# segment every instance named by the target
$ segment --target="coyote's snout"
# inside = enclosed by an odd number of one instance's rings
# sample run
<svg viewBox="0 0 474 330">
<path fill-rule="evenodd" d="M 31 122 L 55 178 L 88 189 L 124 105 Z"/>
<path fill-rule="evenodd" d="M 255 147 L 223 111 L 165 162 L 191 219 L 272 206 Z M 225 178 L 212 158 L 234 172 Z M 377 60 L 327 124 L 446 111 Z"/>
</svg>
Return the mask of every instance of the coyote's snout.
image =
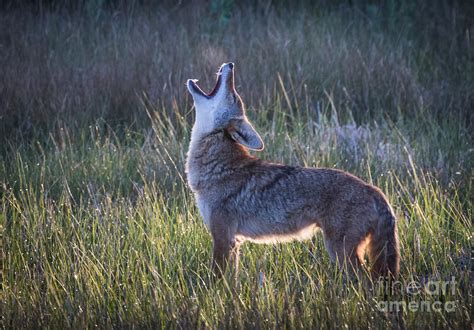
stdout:
<svg viewBox="0 0 474 330">
<path fill-rule="evenodd" d="M 192 132 L 186 167 L 188 182 L 195 195 L 200 212 L 214 240 L 213 268 L 219 274 L 230 260 L 238 266 L 239 247 L 242 242 L 271 243 L 311 237 L 318 227 L 322 230 L 325 244 L 331 260 L 349 264 L 356 267 L 361 266 L 366 247 L 370 261 L 372 273 L 376 276 L 397 276 L 399 269 L 399 247 L 395 216 L 383 193 L 377 188 L 364 182 L 353 175 L 338 170 L 319 168 L 307 168 L 270 163 L 250 155 L 247 149 L 262 150 L 264 146 L 262 139 L 247 119 L 243 103 L 234 86 L 234 67 L 233 62 L 221 65 L 215 87 L 211 93 L 206 94 L 197 85 L 195 80 L 188 80 L 187 87 L 194 100 L 196 118 Z"/>
</svg>

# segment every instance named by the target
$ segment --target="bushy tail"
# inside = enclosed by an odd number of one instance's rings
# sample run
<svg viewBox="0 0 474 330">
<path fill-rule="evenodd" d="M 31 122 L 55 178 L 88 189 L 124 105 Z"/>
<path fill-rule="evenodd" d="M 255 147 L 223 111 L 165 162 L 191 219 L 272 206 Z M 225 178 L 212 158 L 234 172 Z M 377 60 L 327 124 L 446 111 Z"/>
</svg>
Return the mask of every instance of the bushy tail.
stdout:
<svg viewBox="0 0 474 330">
<path fill-rule="evenodd" d="M 380 276 L 396 278 L 398 276 L 400 259 L 399 244 L 396 219 L 388 203 L 383 199 L 378 199 L 376 203 L 379 214 L 379 219 L 378 224 L 372 236 L 368 246 L 368 253 L 369 259 L 372 265 L 372 275 L 376 278 L 380 277 Z"/>
</svg>

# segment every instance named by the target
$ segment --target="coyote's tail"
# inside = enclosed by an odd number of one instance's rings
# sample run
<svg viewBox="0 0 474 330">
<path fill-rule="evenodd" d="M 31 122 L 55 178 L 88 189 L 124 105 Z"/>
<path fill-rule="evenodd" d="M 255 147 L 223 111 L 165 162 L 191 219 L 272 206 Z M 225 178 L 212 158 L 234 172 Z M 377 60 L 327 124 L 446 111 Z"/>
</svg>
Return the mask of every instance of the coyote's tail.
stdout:
<svg viewBox="0 0 474 330">
<path fill-rule="evenodd" d="M 387 276 L 395 278 L 398 276 L 400 259 L 399 244 L 396 220 L 392 210 L 384 198 L 376 198 L 376 204 L 379 215 L 379 220 L 368 246 L 368 251 L 369 259 L 372 265 L 372 273 L 374 277 Z"/>
</svg>

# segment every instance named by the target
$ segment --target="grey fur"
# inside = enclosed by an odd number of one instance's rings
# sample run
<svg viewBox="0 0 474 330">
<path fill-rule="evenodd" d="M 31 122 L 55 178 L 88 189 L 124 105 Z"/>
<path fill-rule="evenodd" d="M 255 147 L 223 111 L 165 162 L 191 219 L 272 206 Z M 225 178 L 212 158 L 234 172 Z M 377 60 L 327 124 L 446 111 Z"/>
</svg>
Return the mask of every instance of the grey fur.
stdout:
<svg viewBox="0 0 474 330">
<path fill-rule="evenodd" d="M 220 91 L 225 96 L 216 111 L 210 131 L 193 136 L 187 159 L 186 168 L 189 184 L 196 197 L 197 203 L 205 222 L 213 237 L 214 245 L 213 267 L 218 274 L 223 270 L 228 262 L 232 259 L 237 269 L 239 246 L 243 242 L 271 243 L 310 238 L 316 229 L 322 229 L 325 245 L 332 261 L 347 261 L 358 268 L 363 262 L 364 249 L 367 243 L 374 275 L 397 275 L 399 271 L 399 251 L 396 222 L 391 208 L 382 192 L 377 188 L 348 173 L 334 169 L 308 168 L 271 163 L 251 156 L 246 147 L 261 149 L 258 143 L 259 136 L 247 120 L 242 102 L 233 86 L 233 65 L 230 83 L 218 82 Z M 201 106 L 199 111 L 207 111 Z"/>
</svg>

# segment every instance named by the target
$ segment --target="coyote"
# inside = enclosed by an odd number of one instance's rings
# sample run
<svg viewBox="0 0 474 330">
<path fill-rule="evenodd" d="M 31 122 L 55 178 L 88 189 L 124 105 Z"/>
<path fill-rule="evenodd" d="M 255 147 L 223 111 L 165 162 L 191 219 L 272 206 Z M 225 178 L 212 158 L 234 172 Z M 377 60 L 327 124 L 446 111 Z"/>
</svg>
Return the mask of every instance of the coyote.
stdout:
<svg viewBox="0 0 474 330">
<path fill-rule="evenodd" d="M 346 262 L 356 269 L 362 267 L 366 246 L 373 276 L 397 276 L 399 271 L 399 246 L 395 216 L 384 194 L 377 188 L 348 173 L 333 169 L 290 166 L 264 161 L 249 154 L 248 149 L 260 151 L 264 148 L 264 143 L 246 116 L 244 105 L 234 86 L 234 63 L 224 63 L 219 69 L 216 85 L 211 93 L 206 94 L 197 86 L 197 80 L 191 79 L 187 80 L 187 87 L 193 98 L 196 115 L 186 162 L 187 181 L 195 195 L 198 208 L 213 239 L 213 271 L 220 276 L 229 262 L 238 268 L 239 246 L 245 241 L 260 243 L 272 243 L 311 238 L 318 227 L 322 232 L 325 246 L 332 261 L 342 263 Z"/>
</svg>

